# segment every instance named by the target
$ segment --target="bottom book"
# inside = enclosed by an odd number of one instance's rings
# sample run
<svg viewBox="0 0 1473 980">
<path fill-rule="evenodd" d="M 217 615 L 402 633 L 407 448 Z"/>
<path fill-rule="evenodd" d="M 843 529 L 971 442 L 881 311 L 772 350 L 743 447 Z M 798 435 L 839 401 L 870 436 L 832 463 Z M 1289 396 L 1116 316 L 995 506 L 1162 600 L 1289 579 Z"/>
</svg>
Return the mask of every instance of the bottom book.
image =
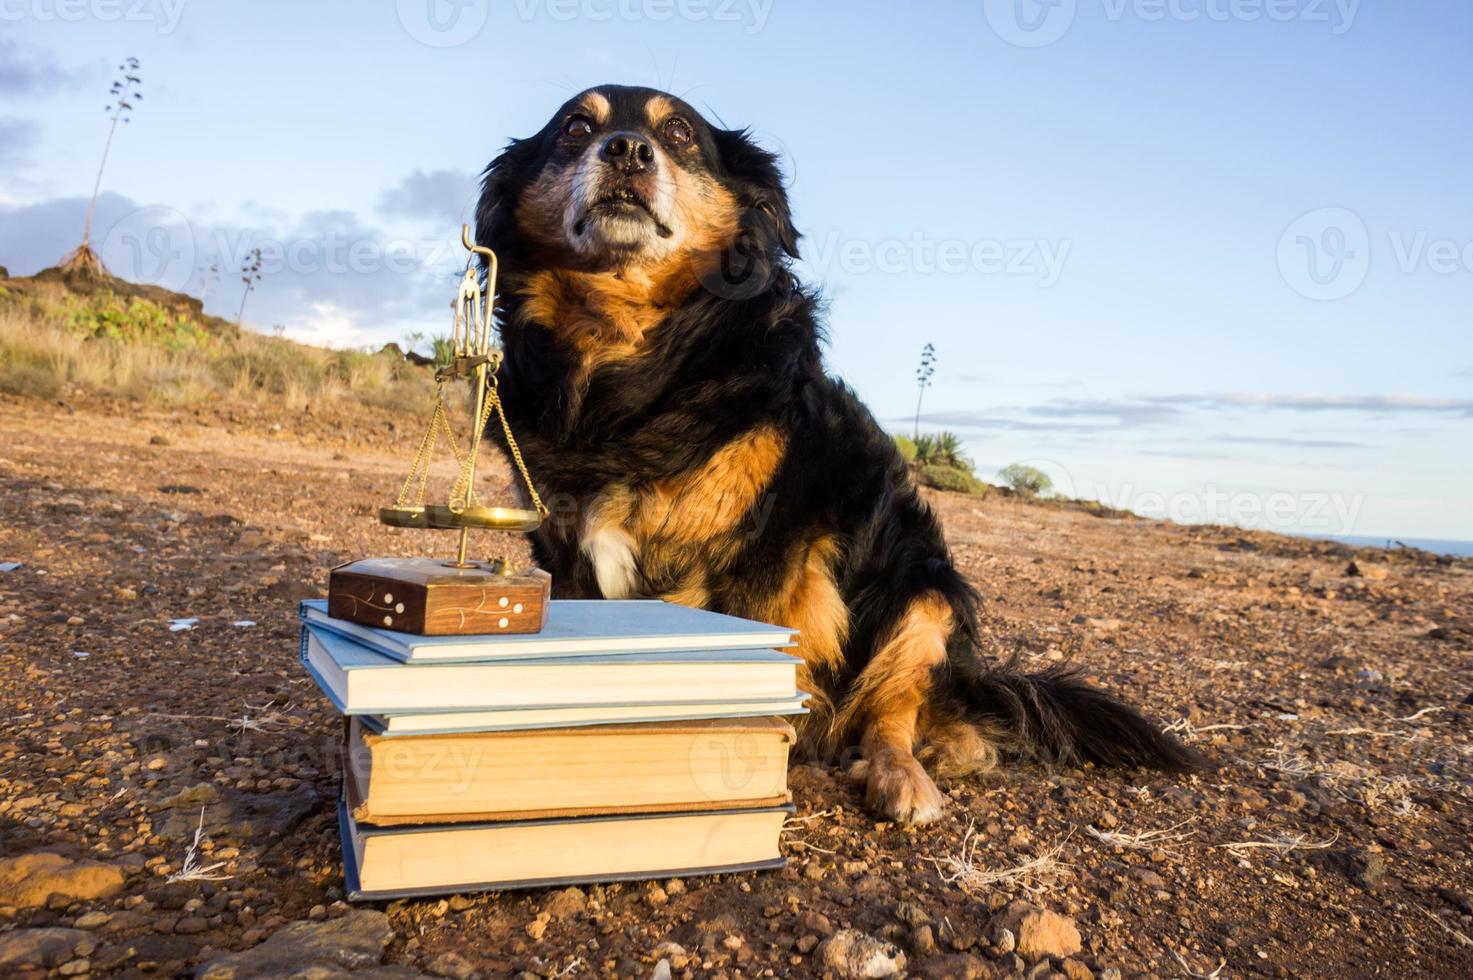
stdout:
<svg viewBox="0 0 1473 980">
<path fill-rule="evenodd" d="M 483 823 L 382 828 L 356 823 L 345 800 L 338 807 L 344 855 L 345 889 L 350 900 L 374 900 L 472 891 L 676 877 L 779 868 L 785 863 L 778 850 L 782 823 L 795 809 L 790 805 L 749 809 L 633 815 L 590 816 Z"/>
</svg>

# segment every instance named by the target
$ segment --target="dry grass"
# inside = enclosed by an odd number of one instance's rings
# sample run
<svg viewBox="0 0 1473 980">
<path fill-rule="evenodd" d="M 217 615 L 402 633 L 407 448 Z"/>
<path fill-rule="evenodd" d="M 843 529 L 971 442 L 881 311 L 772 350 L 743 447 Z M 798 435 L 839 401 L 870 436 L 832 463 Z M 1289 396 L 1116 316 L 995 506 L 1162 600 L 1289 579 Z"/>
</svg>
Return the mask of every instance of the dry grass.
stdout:
<svg viewBox="0 0 1473 980">
<path fill-rule="evenodd" d="M 959 884 L 965 890 L 975 893 L 986 893 L 1002 887 L 1014 887 L 1033 897 L 1049 892 L 1073 872 L 1071 866 L 1058 859 L 1068 838 L 1037 856 L 1012 867 L 993 869 L 984 867 L 979 852 L 982 843 L 975 830 L 975 823 L 969 823 L 958 852 L 941 858 L 926 858 L 936 867 L 944 882 Z"/>
<path fill-rule="evenodd" d="M 1338 839 L 1338 835 L 1326 841 L 1315 841 L 1306 834 L 1292 835 L 1280 834 L 1272 839 L 1239 841 L 1213 845 L 1214 848 L 1225 849 L 1236 858 L 1244 859 L 1251 850 L 1269 850 L 1283 856 L 1301 850 L 1321 850 L 1331 847 Z"/>
<path fill-rule="evenodd" d="M 1173 850 L 1169 845 L 1190 839 L 1196 831 L 1179 831 L 1189 821 L 1183 821 L 1163 830 L 1150 830 L 1131 833 L 1123 831 L 1102 831 L 1091 825 L 1085 827 L 1085 834 L 1109 846 L 1131 849 L 1153 850 L 1160 849 L 1168 853 Z"/>
<path fill-rule="evenodd" d="M 89 295 L 74 294 L 58 282 L 5 280 L 0 287 L 0 392 L 46 400 L 100 394 L 180 407 L 218 401 L 266 400 L 294 411 L 338 405 L 417 412 L 430 398 L 433 382 L 427 371 L 411 367 L 395 357 L 352 350 L 327 350 L 246 331 L 236 331 L 210 317 L 200 322 L 140 297 L 125 297 L 104 291 Z"/>
<path fill-rule="evenodd" d="M 1195 726 L 1188 719 L 1182 718 L 1163 726 L 1162 731 L 1169 734 L 1176 734 L 1185 741 L 1193 741 L 1204 734 L 1217 731 L 1238 731 L 1248 729 L 1248 725 L 1224 723 L 1201 726 Z"/>
<path fill-rule="evenodd" d="M 1403 776 L 1387 777 L 1350 762 L 1338 761 L 1317 767 L 1310 759 L 1278 745 L 1272 757 L 1255 763 L 1258 768 L 1282 773 L 1298 779 L 1312 779 L 1346 799 L 1374 811 L 1386 807 L 1396 816 L 1408 818 L 1417 816 L 1422 808 L 1412 799 L 1412 791 L 1416 784 L 1411 778 Z M 1329 735 L 1352 736 L 1358 735 L 1377 736 L 1383 733 L 1361 729 L 1347 729 L 1325 733 Z M 1409 741 L 1414 736 L 1400 736 Z"/>
<path fill-rule="evenodd" d="M 232 876 L 213 873 L 225 866 L 225 862 L 218 862 L 208 865 L 203 864 L 199 855 L 203 840 L 203 824 L 205 808 L 201 807 L 199 822 L 191 843 L 188 847 L 180 870 L 168 876 L 166 883 L 194 881 L 211 881 L 226 880 Z"/>
</svg>

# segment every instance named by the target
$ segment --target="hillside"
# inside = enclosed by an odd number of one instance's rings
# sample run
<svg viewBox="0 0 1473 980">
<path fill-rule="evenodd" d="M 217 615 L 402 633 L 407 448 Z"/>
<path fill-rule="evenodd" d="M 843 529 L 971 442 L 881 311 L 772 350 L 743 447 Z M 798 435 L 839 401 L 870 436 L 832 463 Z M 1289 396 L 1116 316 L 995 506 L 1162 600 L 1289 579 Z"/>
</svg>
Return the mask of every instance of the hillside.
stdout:
<svg viewBox="0 0 1473 980">
<path fill-rule="evenodd" d="M 32 277 L 10 277 L 0 268 L 0 393 L 74 405 L 83 401 L 108 410 L 127 410 L 144 405 L 187 409 L 228 418 L 267 413 L 269 424 L 289 425 L 302 432 L 313 428 L 392 432 L 385 420 L 418 418 L 434 387 L 431 371 L 407 362 L 393 344 L 380 353 L 323 349 L 239 328 L 235 324 L 203 313 L 198 298 L 107 276 L 85 277 L 50 268 Z"/>
</svg>

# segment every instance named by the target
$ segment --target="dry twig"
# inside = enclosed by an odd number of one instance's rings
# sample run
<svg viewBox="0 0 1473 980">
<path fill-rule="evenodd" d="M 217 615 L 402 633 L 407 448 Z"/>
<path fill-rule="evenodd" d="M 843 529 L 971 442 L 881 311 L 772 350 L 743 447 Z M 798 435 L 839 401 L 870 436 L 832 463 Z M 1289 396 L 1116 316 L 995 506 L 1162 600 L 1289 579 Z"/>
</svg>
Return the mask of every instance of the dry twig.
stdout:
<svg viewBox="0 0 1473 980">
<path fill-rule="evenodd" d="M 1187 975 L 1195 980 L 1216 980 L 1221 974 L 1227 963 L 1225 958 L 1220 959 L 1216 968 L 1211 973 L 1200 973 L 1193 970 L 1182 956 L 1170 947 L 1166 947 Z"/>
</svg>

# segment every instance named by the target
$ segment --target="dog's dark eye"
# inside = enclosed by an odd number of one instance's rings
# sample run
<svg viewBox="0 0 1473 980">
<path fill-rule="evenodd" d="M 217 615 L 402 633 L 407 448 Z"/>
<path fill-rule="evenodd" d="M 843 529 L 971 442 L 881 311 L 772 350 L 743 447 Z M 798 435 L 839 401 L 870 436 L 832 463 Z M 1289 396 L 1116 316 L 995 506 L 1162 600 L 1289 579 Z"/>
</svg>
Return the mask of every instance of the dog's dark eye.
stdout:
<svg viewBox="0 0 1473 980">
<path fill-rule="evenodd" d="M 593 133 L 593 125 L 587 118 L 580 116 L 574 116 L 565 124 L 564 134 L 570 138 L 579 139 L 585 139 Z"/>
<path fill-rule="evenodd" d="M 693 138 L 693 132 L 689 124 L 678 118 L 673 118 L 663 123 L 662 132 L 665 139 L 674 144 L 688 144 Z"/>
</svg>

